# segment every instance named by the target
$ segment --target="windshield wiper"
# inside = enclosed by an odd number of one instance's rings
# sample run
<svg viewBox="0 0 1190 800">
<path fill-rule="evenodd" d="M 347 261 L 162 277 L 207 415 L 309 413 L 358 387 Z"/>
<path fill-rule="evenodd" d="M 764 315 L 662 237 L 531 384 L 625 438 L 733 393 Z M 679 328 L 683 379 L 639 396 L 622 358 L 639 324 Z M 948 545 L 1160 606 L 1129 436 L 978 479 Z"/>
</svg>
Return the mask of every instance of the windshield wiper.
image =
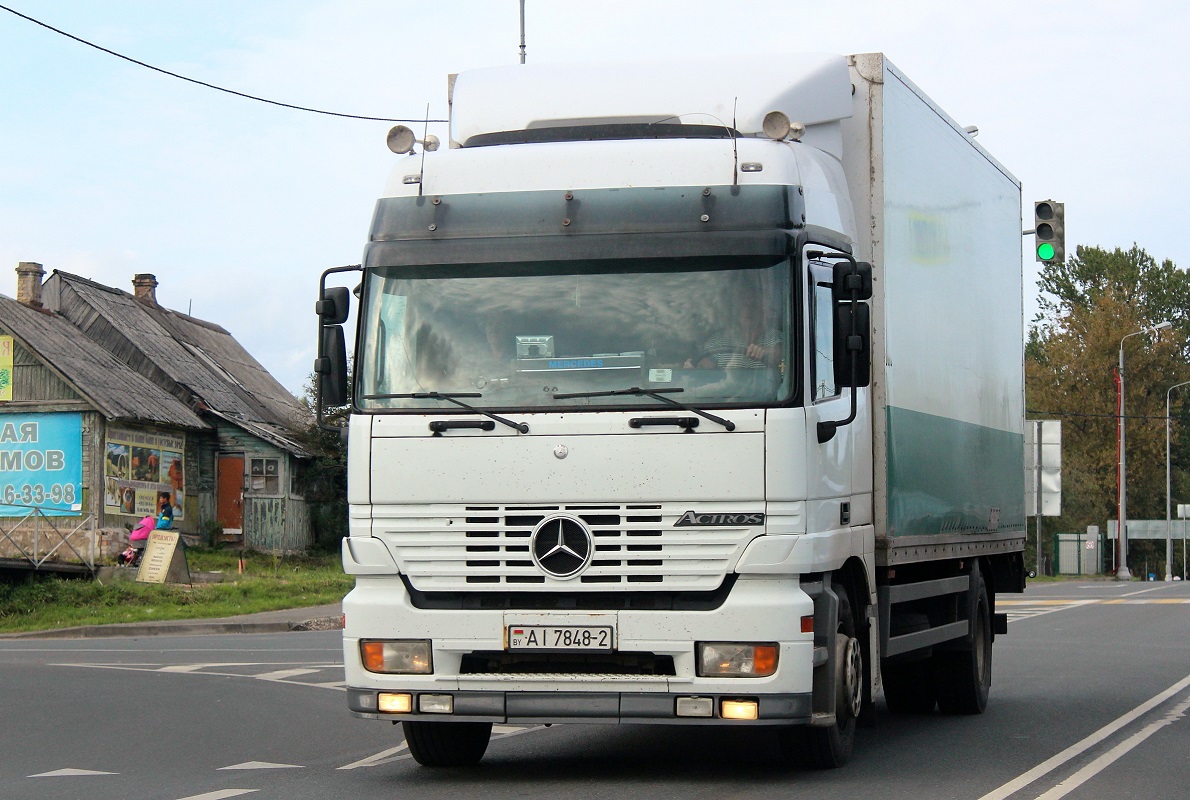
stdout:
<svg viewBox="0 0 1190 800">
<path fill-rule="evenodd" d="M 371 400 L 388 399 L 426 399 L 445 400 L 474 413 L 482 415 L 514 429 L 521 433 L 529 433 L 529 426 L 523 422 L 519 423 L 470 405 L 457 399 L 461 397 L 472 398 L 482 397 L 482 393 L 442 393 L 430 391 L 432 392 L 425 392 L 365 395 L 363 399 Z"/>
<path fill-rule="evenodd" d="M 732 421 L 703 411 L 677 401 L 665 396 L 667 394 L 683 392 L 681 387 L 655 389 L 651 390 L 638 387 L 632 387 L 627 389 L 569 393 L 552 393 L 552 398 L 556 400 L 565 399 L 622 396 L 646 396 L 669 404 L 686 411 L 690 412 L 721 425 L 728 431 L 734 431 L 736 426 Z"/>
</svg>

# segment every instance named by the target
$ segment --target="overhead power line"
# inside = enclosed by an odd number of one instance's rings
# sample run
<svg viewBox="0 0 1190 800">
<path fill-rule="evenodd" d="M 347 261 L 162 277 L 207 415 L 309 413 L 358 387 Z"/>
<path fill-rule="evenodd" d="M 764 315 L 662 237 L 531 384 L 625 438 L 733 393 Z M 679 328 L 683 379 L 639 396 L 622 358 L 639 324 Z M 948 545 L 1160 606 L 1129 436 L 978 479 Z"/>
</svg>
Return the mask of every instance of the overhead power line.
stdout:
<svg viewBox="0 0 1190 800">
<path fill-rule="evenodd" d="M 81 38 L 1 4 L 0 9 L 63 36 L 87 46 L 137 65 L 180 80 L 243 98 L 289 109 L 337 117 L 370 121 L 407 122 L 448 122 L 441 119 L 409 118 L 405 119 L 358 115 L 330 111 L 296 105 L 272 100 L 226 88 L 182 75 L 135 59 Z"/>
</svg>

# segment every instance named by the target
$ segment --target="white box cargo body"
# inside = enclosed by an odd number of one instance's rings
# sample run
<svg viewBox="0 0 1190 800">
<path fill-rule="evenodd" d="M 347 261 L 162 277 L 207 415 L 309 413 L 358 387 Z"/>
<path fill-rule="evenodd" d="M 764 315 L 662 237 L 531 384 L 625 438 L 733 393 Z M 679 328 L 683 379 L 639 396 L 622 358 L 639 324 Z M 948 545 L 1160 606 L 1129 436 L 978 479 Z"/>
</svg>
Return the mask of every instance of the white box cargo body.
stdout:
<svg viewBox="0 0 1190 800">
<path fill-rule="evenodd" d="M 873 438 L 877 538 L 889 563 L 941 554 L 936 548 L 974 534 L 992 548 L 1019 549 L 1025 526 L 1023 471 L 1023 325 L 1019 182 L 879 53 L 852 57 L 857 113 L 843 123 L 846 174 L 858 224 L 857 257 L 877 263 L 873 308 Z"/>
<path fill-rule="evenodd" d="M 1019 183 L 878 53 L 850 57 L 804 54 L 695 64 L 510 67 L 464 73 L 452 79 L 450 148 L 416 151 L 400 160 L 376 209 L 362 267 L 327 270 L 320 295 L 320 405 L 345 403 L 348 287 L 325 285 L 338 272 L 362 270 L 349 439 L 350 536 L 343 543 L 344 567 L 358 582 L 345 601 L 344 651 L 349 709 L 360 717 L 402 722 L 411 753 L 423 765 L 473 764 L 482 757 L 493 723 L 594 722 L 773 726 L 787 757 L 830 768 L 849 758 L 856 724 L 882 690 L 893 711 L 980 712 L 988 700 L 992 637 L 1007 630 L 994 593 L 1023 590 L 1023 345 Z M 394 129 L 396 151 L 417 150 L 414 132 Z"/>
</svg>

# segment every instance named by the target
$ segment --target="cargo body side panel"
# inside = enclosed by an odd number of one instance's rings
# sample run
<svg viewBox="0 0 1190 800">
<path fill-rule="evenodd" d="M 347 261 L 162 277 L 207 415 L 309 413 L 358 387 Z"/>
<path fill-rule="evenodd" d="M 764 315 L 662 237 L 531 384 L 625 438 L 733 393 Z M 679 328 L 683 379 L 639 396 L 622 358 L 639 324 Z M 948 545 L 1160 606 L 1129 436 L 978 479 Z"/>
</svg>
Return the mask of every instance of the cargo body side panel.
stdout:
<svg viewBox="0 0 1190 800">
<path fill-rule="evenodd" d="M 1019 183 L 878 53 L 853 57 L 857 114 L 844 123 L 845 162 L 860 231 L 859 254 L 877 264 L 873 305 L 873 439 L 877 549 L 891 564 L 901 543 L 958 543 L 975 540 L 1001 542 L 1023 537 L 1023 338 Z"/>
</svg>

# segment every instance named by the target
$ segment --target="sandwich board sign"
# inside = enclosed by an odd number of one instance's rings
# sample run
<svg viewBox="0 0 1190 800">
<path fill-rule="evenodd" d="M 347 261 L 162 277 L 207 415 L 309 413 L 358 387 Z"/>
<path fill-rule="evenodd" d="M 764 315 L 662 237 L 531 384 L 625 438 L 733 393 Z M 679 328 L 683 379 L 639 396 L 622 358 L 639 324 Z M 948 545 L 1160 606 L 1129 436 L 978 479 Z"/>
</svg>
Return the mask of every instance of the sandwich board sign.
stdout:
<svg viewBox="0 0 1190 800">
<path fill-rule="evenodd" d="M 136 582 L 159 583 L 192 583 L 185 554 L 184 545 L 180 546 L 180 535 L 177 531 L 155 530 L 150 533 L 136 578 Z"/>
</svg>

